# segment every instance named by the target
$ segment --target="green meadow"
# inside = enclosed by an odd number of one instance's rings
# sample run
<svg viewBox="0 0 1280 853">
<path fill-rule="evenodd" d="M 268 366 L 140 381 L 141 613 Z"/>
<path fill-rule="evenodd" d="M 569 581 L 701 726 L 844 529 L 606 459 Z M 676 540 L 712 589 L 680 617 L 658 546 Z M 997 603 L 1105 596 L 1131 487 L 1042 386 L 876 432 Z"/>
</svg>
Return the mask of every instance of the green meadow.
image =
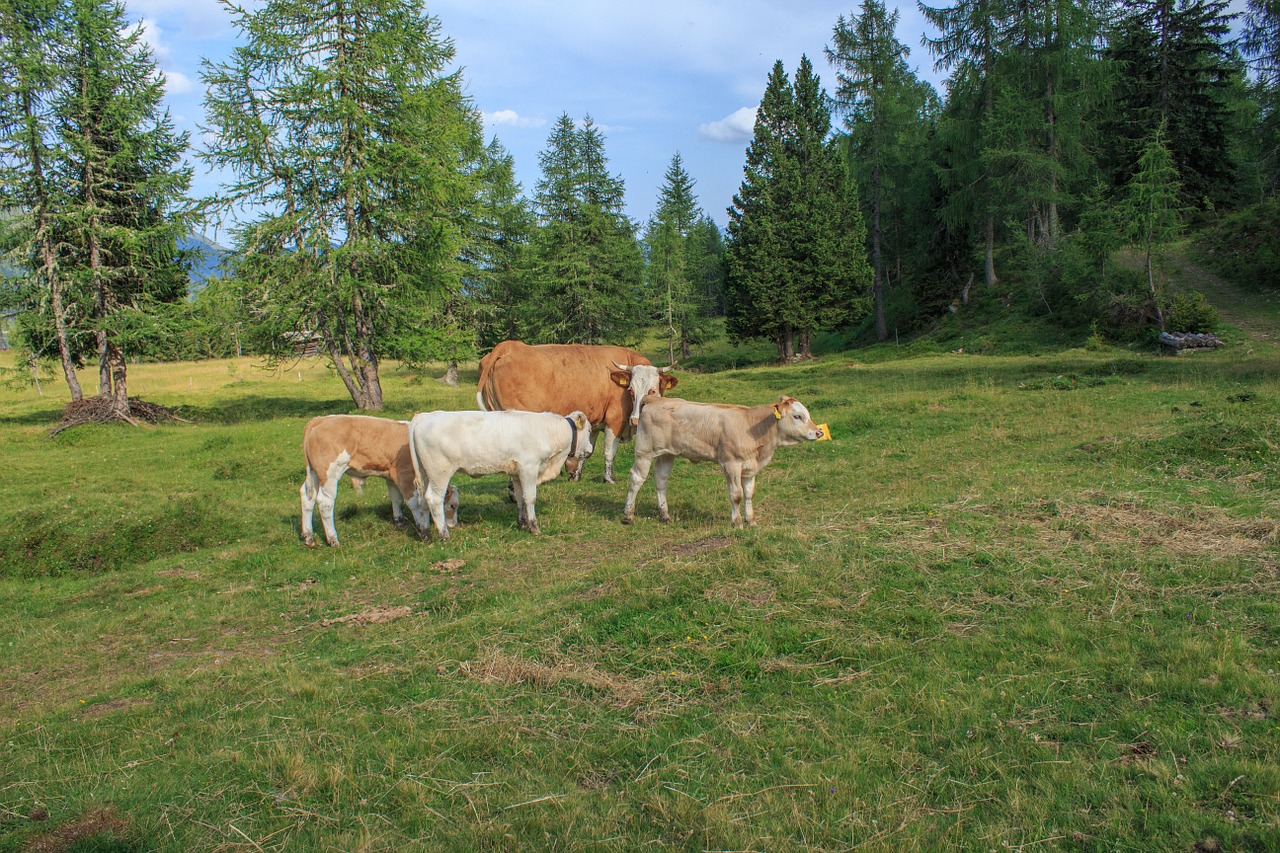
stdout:
<svg viewBox="0 0 1280 853">
<path fill-rule="evenodd" d="M 1272 851 L 1280 849 L 1280 311 L 1270 302 L 1249 306 L 1226 332 L 1227 348 L 1175 357 L 1096 343 L 1009 356 L 918 344 L 830 353 L 811 363 L 678 373 L 677 397 L 754 404 L 793 394 L 833 430 L 834 441 L 781 449 L 757 483 L 755 529 L 733 531 L 722 476 L 714 466 L 677 462 L 669 487 L 674 524 L 658 523 L 652 480 L 641 493 L 634 527 L 619 524 L 631 444 L 618 454 L 619 484 L 604 484 L 599 448 L 579 484 L 561 477 L 538 490 L 539 538 L 519 531 L 503 477 L 460 478 L 462 526 L 443 544 L 395 527 L 381 482 L 338 492 L 339 549 L 302 547 L 298 531 L 301 428 L 312 415 L 352 411 L 341 384 L 320 361 L 268 372 L 251 360 L 131 366 L 131 393 L 176 408 L 187 424 L 72 428 L 51 439 L 66 389 L 0 390 L 0 744 L 0 851 L 633 851 Z M 391 366 L 385 372 L 389 416 L 474 407 L 475 364 L 454 388 Z"/>
</svg>

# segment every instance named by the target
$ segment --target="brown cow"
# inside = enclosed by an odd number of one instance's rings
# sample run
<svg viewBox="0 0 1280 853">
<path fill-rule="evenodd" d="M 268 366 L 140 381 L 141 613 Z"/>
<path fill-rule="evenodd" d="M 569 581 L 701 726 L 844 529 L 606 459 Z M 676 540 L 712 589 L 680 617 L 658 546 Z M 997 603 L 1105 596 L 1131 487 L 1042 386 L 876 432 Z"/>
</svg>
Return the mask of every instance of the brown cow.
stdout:
<svg viewBox="0 0 1280 853">
<path fill-rule="evenodd" d="M 639 417 L 639 401 L 649 395 L 662 395 L 677 385 L 677 378 L 666 374 L 672 368 L 655 368 L 644 356 L 624 347 L 565 344 L 531 346 L 518 341 L 501 342 L 481 360 L 477 396 L 479 408 L 486 411 L 513 410 L 556 413 L 563 416 L 581 410 L 593 426 L 593 433 L 604 431 L 605 482 L 615 483 L 613 465 L 620 440 L 628 438 Z M 581 469 L 570 466 L 572 480 L 580 479 Z"/>
<path fill-rule="evenodd" d="M 771 460 L 777 448 L 823 438 L 823 430 L 811 420 L 808 410 L 795 399 L 783 395 L 777 403 L 752 407 L 692 402 L 675 398 L 646 400 L 641 410 L 629 490 L 623 509 L 623 524 L 633 522 L 636 496 L 653 465 L 660 521 L 670 522 L 666 493 L 667 484 L 674 460 L 677 456 L 695 461 L 714 461 L 720 465 L 726 479 L 731 507 L 731 523 L 736 527 L 754 524 L 752 501 L 756 476 Z"/>
<path fill-rule="evenodd" d="M 410 450 L 408 422 L 366 416 L 333 415 L 312 418 L 304 428 L 303 449 L 307 475 L 301 488 L 302 540 L 308 547 L 315 544 L 312 525 L 313 511 L 318 503 L 327 542 L 333 547 L 339 544 L 333 518 L 338 482 L 346 472 L 359 492 L 366 477 L 384 477 L 392 504 L 393 521 L 403 524 L 401 506 L 406 500 L 420 534 L 425 535 L 430 527 L 430 516 L 415 494 L 415 471 Z M 445 499 L 445 517 L 449 527 L 457 526 L 458 493 L 456 487 L 452 487 Z"/>
</svg>

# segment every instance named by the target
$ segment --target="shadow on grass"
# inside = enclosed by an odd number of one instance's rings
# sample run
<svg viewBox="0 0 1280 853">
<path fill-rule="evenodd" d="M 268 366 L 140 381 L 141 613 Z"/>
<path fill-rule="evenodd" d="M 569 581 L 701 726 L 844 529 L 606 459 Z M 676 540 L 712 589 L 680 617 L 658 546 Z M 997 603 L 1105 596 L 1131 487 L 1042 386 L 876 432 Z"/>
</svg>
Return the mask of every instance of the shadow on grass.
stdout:
<svg viewBox="0 0 1280 853">
<path fill-rule="evenodd" d="M 22 414 L 12 414 L 0 416 L 0 425 L 27 426 L 43 426 L 51 428 L 62 419 L 64 407 L 60 407 L 56 409 L 39 410 L 27 412 Z"/>
<path fill-rule="evenodd" d="M 297 418 L 333 414 L 352 413 L 353 405 L 349 398 L 322 400 L 273 396 L 248 396 L 204 406 L 182 406 L 177 412 L 184 418 L 200 423 L 225 425 L 273 420 L 280 418 Z"/>
</svg>

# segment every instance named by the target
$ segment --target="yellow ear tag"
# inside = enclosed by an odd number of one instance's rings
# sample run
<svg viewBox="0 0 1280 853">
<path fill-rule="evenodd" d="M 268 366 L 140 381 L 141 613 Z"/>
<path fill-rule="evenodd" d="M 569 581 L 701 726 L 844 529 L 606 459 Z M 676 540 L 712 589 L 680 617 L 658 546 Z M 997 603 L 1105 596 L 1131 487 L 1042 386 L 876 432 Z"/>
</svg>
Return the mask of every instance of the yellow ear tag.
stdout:
<svg viewBox="0 0 1280 853">
<path fill-rule="evenodd" d="M 780 410 L 776 406 L 772 408 L 775 418 L 781 420 L 783 416 L 782 415 Z"/>
<path fill-rule="evenodd" d="M 580 416 L 576 420 L 576 424 L 578 429 L 584 429 L 584 418 Z"/>
<path fill-rule="evenodd" d="M 828 441 L 832 440 L 829 428 L 827 424 L 822 424 L 818 426 L 822 436 L 816 440 L 818 441 Z"/>
<path fill-rule="evenodd" d="M 618 379 L 617 382 L 620 386 L 625 387 L 628 385 L 627 381 L 623 379 Z"/>
</svg>

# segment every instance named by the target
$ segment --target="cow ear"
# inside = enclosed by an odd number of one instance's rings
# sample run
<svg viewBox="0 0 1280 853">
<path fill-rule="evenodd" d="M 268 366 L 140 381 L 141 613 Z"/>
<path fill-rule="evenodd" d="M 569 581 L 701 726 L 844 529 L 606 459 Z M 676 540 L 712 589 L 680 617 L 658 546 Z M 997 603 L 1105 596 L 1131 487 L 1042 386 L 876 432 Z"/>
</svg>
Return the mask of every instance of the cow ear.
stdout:
<svg viewBox="0 0 1280 853">
<path fill-rule="evenodd" d="M 576 425 L 577 429 L 581 430 L 585 428 L 585 417 L 580 414 L 575 420 Z"/>
<path fill-rule="evenodd" d="M 611 380 L 620 386 L 625 388 L 629 386 L 631 378 L 631 373 L 624 371 L 611 371 Z"/>
<path fill-rule="evenodd" d="M 776 419 L 782 419 L 783 417 L 781 410 L 781 402 L 772 406 L 773 413 Z"/>
<path fill-rule="evenodd" d="M 675 387 L 678 383 L 678 378 L 674 376 L 664 375 L 660 378 L 660 388 L 663 393 Z"/>
</svg>

